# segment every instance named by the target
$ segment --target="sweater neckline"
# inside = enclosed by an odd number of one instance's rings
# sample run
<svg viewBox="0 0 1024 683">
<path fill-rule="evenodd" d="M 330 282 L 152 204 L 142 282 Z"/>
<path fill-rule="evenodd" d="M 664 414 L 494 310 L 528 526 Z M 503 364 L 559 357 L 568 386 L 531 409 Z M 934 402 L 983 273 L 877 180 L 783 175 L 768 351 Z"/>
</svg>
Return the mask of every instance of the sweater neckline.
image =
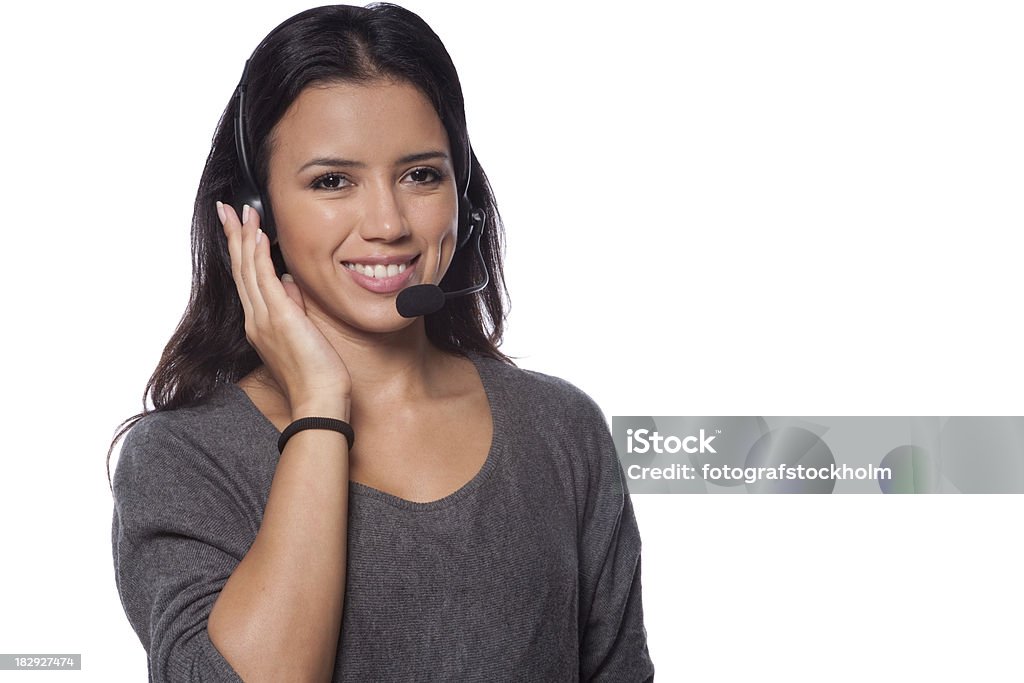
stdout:
<svg viewBox="0 0 1024 683">
<path fill-rule="evenodd" d="M 486 394 L 492 420 L 492 439 L 484 463 L 475 475 L 457 490 L 437 500 L 425 502 L 412 501 L 356 481 L 349 481 L 350 505 L 359 498 L 376 500 L 401 509 L 426 512 L 451 507 L 469 496 L 489 478 L 502 454 L 506 436 L 506 420 L 501 408 L 503 402 L 498 395 L 500 388 L 493 374 L 491 364 L 499 362 L 473 352 L 467 352 L 466 357 L 474 364 Z M 226 384 L 230 392 L 235 394 L 246 410 L 252 414 L 260 429 L 272 437 L 272 451 L 277 461 L 280 457 L 276 445 L 280 432 L 252 401 L 243 389 L 232 381 Z"/>
</svg>

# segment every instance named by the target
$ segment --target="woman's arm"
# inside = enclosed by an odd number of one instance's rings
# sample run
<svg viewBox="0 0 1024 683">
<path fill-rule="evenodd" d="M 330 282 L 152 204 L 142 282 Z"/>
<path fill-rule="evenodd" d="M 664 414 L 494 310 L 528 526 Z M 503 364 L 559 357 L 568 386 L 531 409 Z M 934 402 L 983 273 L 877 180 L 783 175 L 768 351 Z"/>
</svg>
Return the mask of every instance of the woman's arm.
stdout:
<svg viewBox="0 0 1024 683">
<path fill-rule="evenodd" d="M 259 471 L 257 461 L 268 456 L 259 436 L 221 423 L 225 415 L 251 418 L 239 403 L 232 402 L 230 411 L 219 409 L 217 420 L 204 420 L 202 415 L 155 413 L 144 418 L 126 436 L 113 479 L 115 507 L 113 523 L 113 553 L 116 582 L 127 616 L 146 650 L 150 681 L 239 683 L 239 673 L 247 680 L 261 680 L 259 659 L 246 661 L 245 646 L 234 649 L 217 638 L 216 620 L 211 620 L 212 609 L 226 616 L 224 633 L 229 639 L 245 628 L 261 630 L 262 611 L 274 598 L 287 599 L 288 592 L 281 589 L 246 599 L 245 583 L 261 574 L 271 578 L 274 566 L 265 572 L 259 566 L 269 556 L 262 547 L 279 553 L 277 557 L 301 558 L 273 538 L 287 518 L 260 500 L 287 501 L 280 494 L 291 459 L 309 454 L 315 460 L 344 458 L 347 445 L 343 437 L 328 446 L 341 452 L 304 452 L 313 441 L 308 435 L 334 437 L 334 433 L 300 432 L 289 441 L 279 467 Z M 304 680 L 299 671 L 312 666 L 331 667 L 337 646 L 337 625 L 334 621 L 334 641 L 320 653 L 305 651 L 283 655 L 275 665 L 284 662 L 289 668 L 284 680 Z M 277 647 L 288 648 L 287 642 L 270 642 L 287 611 L 273 616 L 261 639 L 269 656 Z M 311 583 L 304 589 L 278 582 L 299 595 L 288 602 L 287 609 L 300 608 L 306 593 L 316 590 L 310 570 L 300 576 Z M 226 469 L 224 454 L 234 452 L 253 469 L 244 474 Z M 322 510 L 312 523 L 303 520 L 295 526 L 300 536 L 316 524 L 327 527 Z M 313 617 L 333 620 L 335 616 L 310 610 L 308 628 L 314 628 Z M 236 597 L 249 603 L 232 614 L 232 602 Z M 321 586 L 344 586 L 344 576 L 336 582 L 325 581 Z M 311 556 L 327 557 L 327 549 L 318 547 Z M 319 484 L 327 469 L 309 480 Z M 257 453 L 243 452 L 256 447 Z"/>
<path fill-rule="evenodd" d="M 282 680 L 307 681 L 329 681 L 332 677 L 339 636 L 345 586 L 348 492 L 348 446 L 344 436 L 333 431 L 309 430 L 298 432 L 289 440 L 276 469 L 261 527 L 251 548 L 223 587 L 210 615 L 208 629 L 212 643 L 245 681 Z M 348 420 L 347 407 L 324 405 L 294 412 L 293 419 L 304 416 L 322 416 Z"/>
<path fill-rule="evenodd" d="M 328 681 L 332 678 L 341 622 L 345 584 L 349 469 L 347 441 L 343 435 L 330 431 L 305 429 L 289 440 L 275 472 L 261 527 L 252 546 L 221 590 L 209 618 L 210 640 L 246 681 L 279 680 Z M 302 296 L 294 283 L 283 284 L 274 273 L 267 240 L 258 232 L 259 218 L 255 211 L 246 211 L 241 225 L 230 207 L 218 204 L 232 261 L 232 270 L 245 313 L 246 335 L 278 383 L 289 404 L 292 420 L 310 416 L 327 417 L 348 421 L 350 379 L 345 365 L 314 323 L 305 315 Z"/>
<path fill-rule="evenodd" d="M 648 651 L 642 604 L 641 577 L 641 539 L 619 459 L 601 410 L 587 397 L 579 409 L 579 447 L 589 454 L 586 490 L 579 540 L 580 576 L 580 680 L 639 683 L 653 680 L 654 668 Z"/>
</svg>

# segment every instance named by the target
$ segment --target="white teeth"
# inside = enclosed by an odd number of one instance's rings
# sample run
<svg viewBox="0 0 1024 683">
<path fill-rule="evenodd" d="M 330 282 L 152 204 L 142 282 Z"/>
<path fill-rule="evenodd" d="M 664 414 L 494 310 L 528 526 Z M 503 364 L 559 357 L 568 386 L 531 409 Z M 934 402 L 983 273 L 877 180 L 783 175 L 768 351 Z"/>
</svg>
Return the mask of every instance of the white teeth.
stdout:
<svg viewBox="0 0 1024 683">
<path fill-rule="evenodd" d="M 382 265 L 375 265 L 377 266 L 349 263 L 344 263 L 345 267 L 367 277 L 378 278 L 392 277 L 405 271 L 408 264 L 402 264 L 398 265 L 392 264 L 386 266 Z"/>
</svg>

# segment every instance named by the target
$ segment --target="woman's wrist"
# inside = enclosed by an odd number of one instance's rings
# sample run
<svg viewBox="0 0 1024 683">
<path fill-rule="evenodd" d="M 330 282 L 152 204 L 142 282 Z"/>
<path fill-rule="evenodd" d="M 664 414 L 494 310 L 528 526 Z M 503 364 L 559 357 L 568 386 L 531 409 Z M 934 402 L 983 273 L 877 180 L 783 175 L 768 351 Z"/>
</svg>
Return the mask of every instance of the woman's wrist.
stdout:
<svg viewBox="0 0 1024 683">
<path fill-rule="evenodd" d="M 350 395 L 347 387 L 343 385 L 330 390 L 319 389 L 299 393 L 291 400 L 271 372 L 267 369 L 266 365 L 261 365 L 254 374 L 259 382 L 278 395 L 285 404 L 290 406 L 290 417 L 292 421 L 305 417 L 329 417 L 348 421 L 350 412 Z"/>
<path fill-rule="evenodd" d="M 347 422 L 350 418 L 350 407 L 351 403 L 348 396 L 340 397 L 318 398 L 297 403 L 291 407 L 291 421 L 307 417 L 322 417 L 339 419 Z"/>
</svg>

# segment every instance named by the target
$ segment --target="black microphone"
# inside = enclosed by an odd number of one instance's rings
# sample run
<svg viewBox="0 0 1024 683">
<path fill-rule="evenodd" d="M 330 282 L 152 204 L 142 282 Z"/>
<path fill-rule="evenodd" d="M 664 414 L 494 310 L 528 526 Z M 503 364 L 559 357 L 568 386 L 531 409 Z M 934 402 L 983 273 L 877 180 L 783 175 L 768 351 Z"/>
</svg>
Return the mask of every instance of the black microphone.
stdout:
<svg viewBox="0 0 1024 683">
<path fill-rule="evenodd" d="M 489 272 L 480 247 L 480 241 L 486 222 L 486 214 L 482 211 L 474 211 L 474 222 L 480 223 L 473 233 L 474 250 L 483 270 L 483 280 L 467 288 L 451 292 L 445 292 L 439 286 L 431 284 L 422 284 L 409 287 L 400 292 L 396 300 L 396 307 L 399 314 L 407 319 L 435 313 L 443 308 L 447 300 L 481 291 L 489 284 Z"/>
<path fill-rule="evenodd" d="M 439 311 L 446 304 L 445 292 L 438 286 L 431 284 L 413 285 L 403 290 L 396 299 L 396 307 L 401 317 L 412 318 L 433 313 Z"/>
</svg>

